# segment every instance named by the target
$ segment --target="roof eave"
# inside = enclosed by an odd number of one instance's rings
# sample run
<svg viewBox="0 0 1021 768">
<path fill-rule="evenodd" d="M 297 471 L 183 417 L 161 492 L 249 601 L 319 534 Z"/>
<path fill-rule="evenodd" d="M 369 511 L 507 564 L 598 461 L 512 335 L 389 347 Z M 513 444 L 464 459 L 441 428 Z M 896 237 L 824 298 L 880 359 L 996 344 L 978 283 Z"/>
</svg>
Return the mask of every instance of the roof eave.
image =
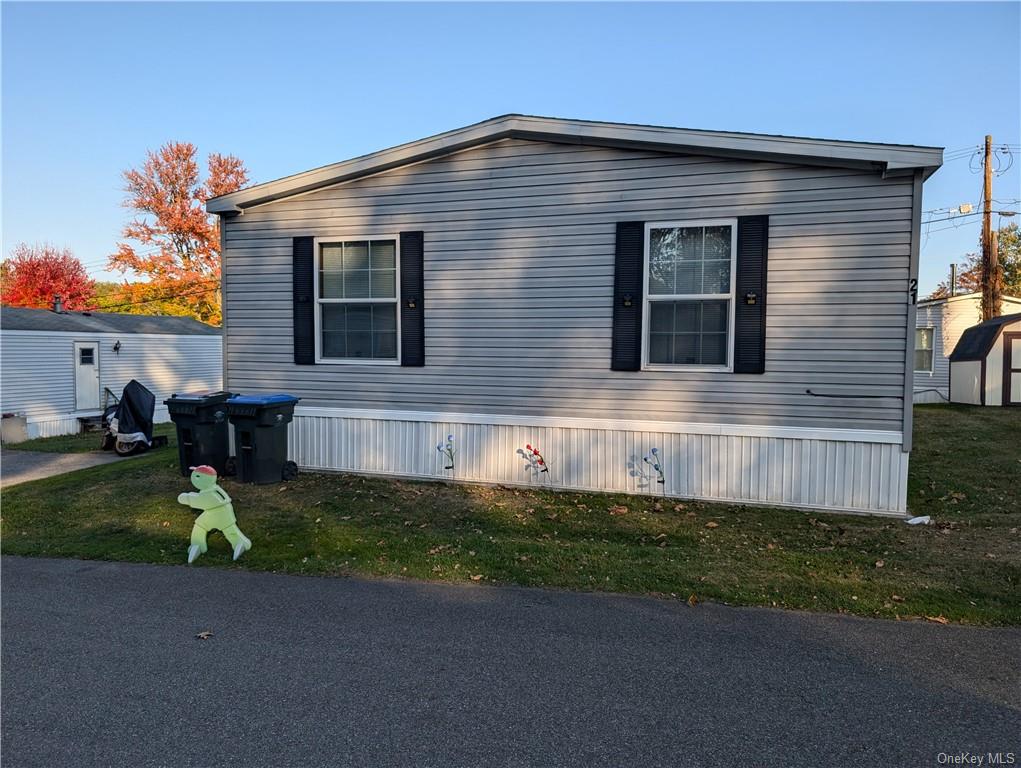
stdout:
<svg viewBox="0 0 1021 768">
<path fill-rule="evenodd" d="M 911 175 L 919 169 L 926 179 L 942 165 L 942 148 L 870 144 L 790 137 L 703 131 L 508 115 L 245 189 L 208 200 L 207 212 L 224 215 L 238 214 L 246 208 L 425 160 L 506 138 L 517 138 L 555 142 L 615 146 L 654 151 L 736 157 L 875 170 L 887 176 Z"/>
</svg>

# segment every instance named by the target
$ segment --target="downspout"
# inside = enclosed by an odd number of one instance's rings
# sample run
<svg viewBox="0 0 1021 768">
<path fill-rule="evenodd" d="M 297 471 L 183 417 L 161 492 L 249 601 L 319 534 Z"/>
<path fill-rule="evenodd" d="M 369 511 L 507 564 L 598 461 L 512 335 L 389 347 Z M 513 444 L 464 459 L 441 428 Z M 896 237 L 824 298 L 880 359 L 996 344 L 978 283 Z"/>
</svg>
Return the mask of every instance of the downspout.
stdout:
<svg viewBox="0 0 1021 768">
<path fill-rule="evenodd" d="M 902 429 L 902 452 L 909 454 L 912 448 L 913 412 L 913 392 L 914 340 L 917 310 L 917 293 L 920 252 L 921 225 L 922 183 L 922 171 L 915 171 L 913 184 L 911 238 L 907 302 L 906 335 Z"/>
</svg>

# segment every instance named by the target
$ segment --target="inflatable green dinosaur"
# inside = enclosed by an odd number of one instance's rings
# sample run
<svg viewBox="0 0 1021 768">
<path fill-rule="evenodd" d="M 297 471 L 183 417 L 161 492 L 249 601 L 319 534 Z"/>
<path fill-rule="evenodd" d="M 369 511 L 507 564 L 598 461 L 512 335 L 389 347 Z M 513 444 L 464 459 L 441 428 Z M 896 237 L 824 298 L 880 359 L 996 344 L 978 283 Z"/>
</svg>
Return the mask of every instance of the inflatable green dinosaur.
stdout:
<svg viewBox="0 0 1021 768">
<path fill-rule="evenodd" d="M 252 543 L 238 528 L 230 497 L 218 486 L 216 470 L 212 466 L 202 465 L 191 468 L 191 481 L 198 492 L 183 493 L 178 496 L 178 502 L 202 511 L 194 523 L 191 535 L 191 542 L 188 552 L 188 564 L 192 563 L 199 555 L 207 552 L 207 534 L 220 529 L 233 548 L 233 559 L 237 560 L 243 553 L 251 549 Z"/>
</svg>

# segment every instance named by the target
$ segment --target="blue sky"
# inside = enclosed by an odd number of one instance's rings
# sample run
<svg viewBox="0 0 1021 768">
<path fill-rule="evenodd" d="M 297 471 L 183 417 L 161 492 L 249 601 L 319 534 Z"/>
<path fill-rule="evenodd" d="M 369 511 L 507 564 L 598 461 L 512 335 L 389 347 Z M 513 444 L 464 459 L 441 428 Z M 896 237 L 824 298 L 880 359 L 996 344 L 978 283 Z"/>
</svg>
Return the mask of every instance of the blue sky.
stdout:
<svg viewBox="0 0 1021 768">
<path fill-rule="evenodd" d="M 70 247 L 98 277 L 130 214 L 122 207 L 121 170 L 140 164 L 146 150 L 170 140 L 191 140 L 202 152 L 234 153 L 246 161 L 253 181 L 264 181 L 510 112 L 652 124 L 945 146 L 950 151 L 978 145 L 987 132 L 999 143 L 1021 144 L 1021 16 L 1018 3 L 494 4 L 125 4 L 2 4 L 3 251 L 20 241 L 47 241 Z M 979 216 L 932 224 L 923 246 L 920 287 L 926 293 L 944 276 L 951 261 L 976 246 Z M 925 186 L 924 210 L 979 202 L 981 178 L 967 156 L 949 161 Z M 1018 209 L 1020 158 L 994 184 L 998 208 Z"/>
</svg>

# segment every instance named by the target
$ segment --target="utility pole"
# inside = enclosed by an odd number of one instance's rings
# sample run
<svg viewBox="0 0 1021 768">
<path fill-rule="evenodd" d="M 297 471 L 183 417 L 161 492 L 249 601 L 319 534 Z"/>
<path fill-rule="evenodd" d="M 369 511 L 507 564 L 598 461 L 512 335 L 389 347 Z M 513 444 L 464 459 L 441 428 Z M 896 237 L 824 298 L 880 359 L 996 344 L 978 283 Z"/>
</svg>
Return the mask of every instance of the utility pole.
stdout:
<svg viewBox="0 0 1021 768">
<path fill-rule="evenodd" d="M 987 320 L 999 315 L 1002 309 L 1001 288 L 996 240 L 993 236 L 991 224 L 992 204 L 992 135 L 986 135 L 984 150 L 983 222 L 982 233 L 982 319 Z"/>
</svg>

